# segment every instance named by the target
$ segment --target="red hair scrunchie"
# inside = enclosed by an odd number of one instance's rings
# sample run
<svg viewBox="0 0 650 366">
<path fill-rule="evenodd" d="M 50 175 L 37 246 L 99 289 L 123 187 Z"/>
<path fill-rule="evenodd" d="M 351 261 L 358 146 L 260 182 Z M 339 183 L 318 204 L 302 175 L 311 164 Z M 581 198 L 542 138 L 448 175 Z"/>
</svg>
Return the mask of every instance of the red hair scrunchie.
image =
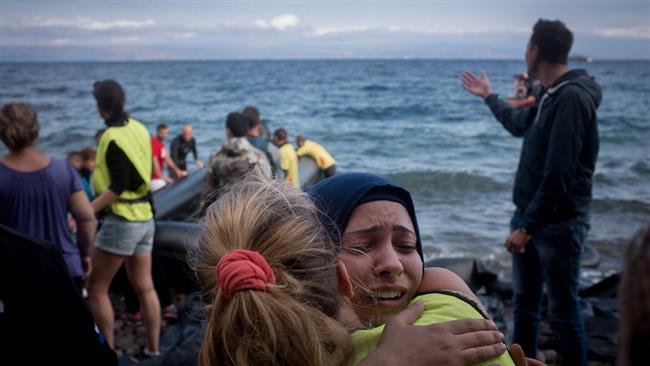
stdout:
<svg viewBox="0 0 650 366">
<path fill-rule="evenodd" d="M 258 252 L 240 249 L 229 252 L 221 258 L 216 268 L 216 273 L 217 285 L 222 291 L 224 297 L 228 298 L 235 292 L 247 289 L 253 289 L 259 291 L 266 291 L 266 284 L 276 284 L 276 279 L 270 266 L 263 256 Z"/>
</svg>

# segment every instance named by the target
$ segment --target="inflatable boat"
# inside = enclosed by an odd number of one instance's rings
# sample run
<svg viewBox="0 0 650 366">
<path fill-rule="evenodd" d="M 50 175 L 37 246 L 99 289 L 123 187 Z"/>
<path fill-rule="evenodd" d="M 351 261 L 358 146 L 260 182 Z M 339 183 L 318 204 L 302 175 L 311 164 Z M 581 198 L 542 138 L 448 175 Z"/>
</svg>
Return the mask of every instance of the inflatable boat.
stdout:
<svg viewBox="0 0 650 366">
<path fill-rule="evenodd" d="M 202 185 L 206 172 L 205 168 L 201 168 L 191 172 L 188 176 L 173 183 L 157 191 L 153 195 L 153 199 L 155 215 L 155 220 L 194 222 L 198 221 L 200 200 Z M 307 188 L 323 177 L 314 160 L 308 157 L 304 157 L 299 160 L 299 173 L 301 185 L 303 189 Z"/>
</svg>

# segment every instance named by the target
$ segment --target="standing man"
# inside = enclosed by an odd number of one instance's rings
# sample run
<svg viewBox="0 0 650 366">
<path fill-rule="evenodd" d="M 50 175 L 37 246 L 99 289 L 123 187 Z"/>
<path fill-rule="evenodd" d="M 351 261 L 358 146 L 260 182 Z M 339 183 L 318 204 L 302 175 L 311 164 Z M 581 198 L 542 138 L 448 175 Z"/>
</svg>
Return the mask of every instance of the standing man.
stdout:
<svg viewBox="0 0 650 366">
<path fill-rule="evenodd" d="M 288 141 L 288 135 L 286 129 L 280 128 L 275 130 L 273 136 L 273 144 L 279 148 L 280 158 L 280 167 L 282 170 L 287 181 L 295 188 L 300 188 L 297 155 L 293 146 Z"/>
<path fill-rule="evenodd" d="M 313 159 L 316 163 L 318 167 L 323 173 L 325 178 L 331 177 L 336 174 L 336 162 L 335 160 L 322 145 L 313 141 L 305 139 L 301 134 L 296 137 L 296 143 L 298 147 L 296 153 L 299 158 L 307 156 Z"/>
<path fill-rule="evenodd" d="M 161 123 L 156 127 L 156 135 L 152 136 L 151 140 L 153 159 L 153 166 L 151 180 L 152 191 L 155 191 L 163 187 L 168 183 L 174 181 L 169 177 L 164 175 L 165 162 L 169 167 L 171 173 L 178 177 L 183 177 L 187 175 L 187 171 L 179 169 L 169 155 L 166 154 L 164 141 L 169 135 L 167 124 Z"/>
<path fill-rule="evenodd" d="M 258 136 L 262 139 L 268 144 L 271 137 L 269 129 L 265 122 L 261 118 L 260 113 L 257 107 L 253 106 L 248 106 L 243 109 L 242 114 L 253 121 L 255 125 L 259 126 L 257 129 L 257 134 L 253 136 Z M 260 150 L 265 150 L 264 148 Z"/>
<path fill-rule="evenodd" d="M 484 99 L 494 115 L 512 135 L 524 138 L 513 194 L 516 210 L 511 222 L 511 233 L 504 244 L 513 255 L 513 267 L 515 318 L 514 342 L 520 344 L 527 355 L 536 356 L 543 281 L 547 286 L 552 327 L 559 337 L 561 365 L 587 365 L 587 351 L 584 325 L 580 315 L 578 288 L 581 248 L 589 227 L 589 213 L 592 195 L 592 182 L 599 146 L 596 111 L 602 99 L 601 88 L 583 69 L 567 70 L 567 58 L 574 38 L 571 32 L 561 21 L 540 20 L 535 24 L 525 55 L 529 75 L 539 79 L 544 89 L 541 98 L 533 106 L 519 110 L 514 109 L 492 92 L 487 75 L 483 72 L 481 80 L 468 72 L 462 74 L 462 84 L 467 91 Z"/>
<path fill-rule="evenodd" d="M 259 113 L 255 107 L 248 106 L 243 110 L 242 115 L 249 119 L 249 127 L 246 138 L 250 144 L 263 152 L 266 156 L 270 164 L 272 173 L 276 171 L 275 163 L 272 155 L 269 150 L 270 144 L 268 137 L 268 131 L 266 129 L 267 137 L 261 136 L 262 132 L 266 127 L 263 128 L 262 122 L 259 117 Z"/>
<path fill-rule="evenodd" d="M 195 140 L 193 137 L 193 129 L 191 124 L 187 124 L 182 128 L 182 133 L 173 139 L 171 144 L 170 151 L 171 158 L 178 168 L 181 170 L 187 171 L 187 167 L 186 158 L 190 151 L 192 152 L 195 162 L 196 168 L 200 168 L 204 165 L 201 160 L 198 160 Z M 175 179 L 179 178 L 174 174 L 170 174 Z"/>
</svg>

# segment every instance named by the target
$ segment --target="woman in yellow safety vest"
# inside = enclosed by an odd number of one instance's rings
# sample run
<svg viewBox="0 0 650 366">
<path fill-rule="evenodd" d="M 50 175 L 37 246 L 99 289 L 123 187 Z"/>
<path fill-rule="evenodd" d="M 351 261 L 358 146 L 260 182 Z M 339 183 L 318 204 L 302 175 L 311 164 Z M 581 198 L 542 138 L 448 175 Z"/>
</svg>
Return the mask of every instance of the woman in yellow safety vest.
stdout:
<svg viewBox="0 0 650 366">
<path fill-rule="evenodd" d="M 114 312 L 108 295 L 109 284 L 124 261 L 128 276 L 141 304 L 147 336 L 147 345 L 142 354 L 144 358 L 159 355 L 160 313 L 159 299 L 154 289 L 151 271 L 153 241 L 155 228 L 150 193 L 150 181 L 152 166 L 152 157 L 149 132 L 141 123 L 130 117 L 124 110 L 125 94 L 121 86 L 114 80 L 96 81 L 93 93 L 97 103 L 97 110 L 107 127 L 99 142 L 92 184 L 97 196 L 92 202 L 93 210 L 103 217 L 101 227 L 97 235 L 92 259 L 93 269 L 89 283 L 90 308 L 100 329 L 110 346 L 114 348 L 113 333 Z"/>
</svg>

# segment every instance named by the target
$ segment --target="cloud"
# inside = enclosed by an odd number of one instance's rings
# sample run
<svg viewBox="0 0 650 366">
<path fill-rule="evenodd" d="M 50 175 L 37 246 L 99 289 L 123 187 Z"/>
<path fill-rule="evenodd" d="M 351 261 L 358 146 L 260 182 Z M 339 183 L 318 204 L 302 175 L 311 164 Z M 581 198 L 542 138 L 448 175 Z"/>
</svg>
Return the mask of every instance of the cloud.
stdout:
<svg viewBox="0 0 650 366">
<path fill-rule="evenodd" d="M 321 36 L 342 33 L 364 32 L 369 30 L 369 28 L 365 26 L 352 26 L 350 27 L 338 27 L 324 28 L 316 29 L 313 33 L 313 35 L 317 36 Z"/>
<path fill-rule="evenodd" d="M 298 27 L 300 23 L 300 18 L 294 15 L 287 14 L 285 15 L 278 16 L 267 21 L 262 19 L 255 21 L 255 25 L 261 29 L 274 29 L 280 31 L 285 31 L 294 28 Z"/>
<path fill-rule="evenodd" d="M 135 43 L 141 40 L 141 37 L 135 36 L 130 36 L 126 37 L 115 37 L 110 39 L 111 43 L 120 44 L 128 44 Z"/>
<path fill-rule="evenodd" d="M 170 38 L 177 39 L 190 39 L 195 37 L 196 36 L 195 33 L 189 32 L 185 32 L 183 33 L 178 33 L 172 34 L 171 33 Z"/>
<path fill-rule="evenodd" d="M 71 39 L 67 38 L 59 38 L 52 41 L 51 44 L 55 46 L 61 46 L 68 45 L 72 42 Z"/>
<path fill-rule="evenodd" d="M 650 39 L 650 27 L 646 26 L 638 26 L 640 27 L 618 28 L 610 28 L 598 29 L 592 32 L 598 35 L 608 38 L 625 39 Z"/>
<path fill-rule="evenodd" d="M 12 26 L 17 27 L 54 28 L 58 27 L 65 28 L 74 28 L 86 30 L 105 30 L 128 29 L 136 29 L 149 28 L 155 26 L 156 24 L 155 20 L 151 19 L 139 20 L 119 20 L 103 21 L 80 17 L 70 19 L 56 18 L 47 18 L 40 16 L 36 16 L 32 18 L 12 25 Z"/>
</svg>

